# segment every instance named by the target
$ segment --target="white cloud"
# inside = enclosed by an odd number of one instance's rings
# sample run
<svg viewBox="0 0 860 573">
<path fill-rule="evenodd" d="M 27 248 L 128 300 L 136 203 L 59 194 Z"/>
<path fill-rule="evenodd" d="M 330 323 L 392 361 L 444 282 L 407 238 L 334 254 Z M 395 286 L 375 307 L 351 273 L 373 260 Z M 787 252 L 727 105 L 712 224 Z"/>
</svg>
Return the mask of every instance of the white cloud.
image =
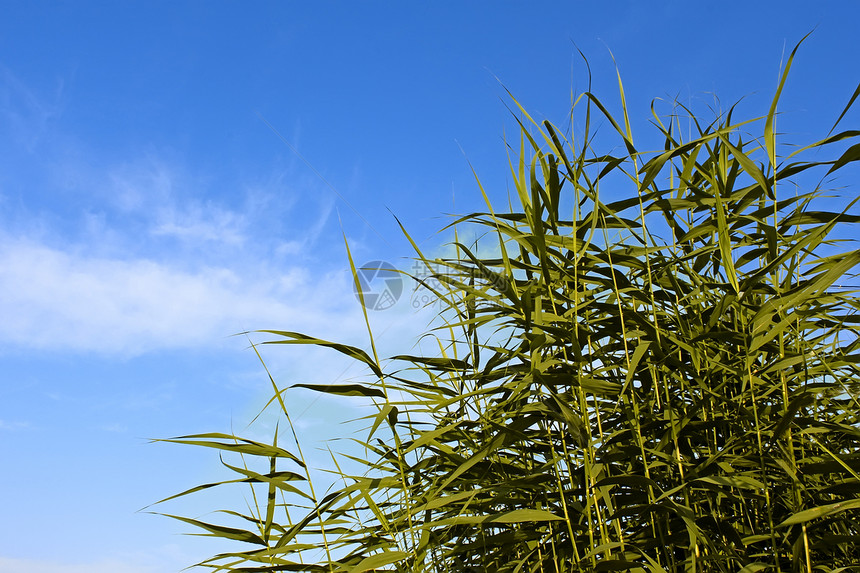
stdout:
<svg viewBox="0 0 860 573">
<path fill-rule="evenodd" d="M 247 329 L 276 327 L 302 329 L 329 321 L 345 324 L 343 313 L 352 314 L 357 326 L 361 321 L 344 271 L 315 275 L 306 269 L 296 268 L 278 273 L 258 270 L 247 276 L 225 267 L 204 267 L 195 270 L 145 259 L 102 258 L 59 249 L 28 241 L 4 240 L 0 250 L 0 325 L 0 340 L 3 344 L 29 348 L 135 354 L 156 349 L 190 347 L 216 344 L 230 335 Z"/>
<path fill-rule="evenodd" d="M 163 573 L 182 570 L 206 557 L 206 552 L 204 546 L 198 547 L 172 543 L 155 546 L 146 551 L 117 552 L 87 561 L 69 558 L 44 557 L 40 558 L 16 558 L 0 556 L 0 573 Z"/>
<path fill-rule="evenodd" d="M 208 348 L 230 342 L 229 335 L 248 329 L 281 328 L 360 345 L 366 338 L 361 310 L 353 297 L 351 281 L 338 232 L 330 243 L 324 239 L 337 199 L 311 175 L 283 165 L 239 181 L 228 174 L 198 170 L 180 153 L 134 144 L 114 162 L 106 162 L 84 141 L 62 136 L 62 128 L 50 124 L 62 109 L 62 85 L 53 100 L 39 95 L 0 65 L 0 126 L 24 119 L 42 131 L 53 128 L 49 153 L 33 155 L 45 181 L 21 181 L 21 188 L 32 185 L 34 193 L 18 197 L 16 207 L 0 214 L 0 351 L 28 350 L 107 353 L 128 356 L 161 349 Z"/>
<path fill-rule="evenodd" d="M 0 573 L 163 573 L 163 569 L 156 565 L 142 565 L 131 563 L 125 563 L 117 560 L 109 559 L 79 564 L 65 564 L 58 562 L 28 559 L 12 559 L 0 557 Z"/>
</svg>

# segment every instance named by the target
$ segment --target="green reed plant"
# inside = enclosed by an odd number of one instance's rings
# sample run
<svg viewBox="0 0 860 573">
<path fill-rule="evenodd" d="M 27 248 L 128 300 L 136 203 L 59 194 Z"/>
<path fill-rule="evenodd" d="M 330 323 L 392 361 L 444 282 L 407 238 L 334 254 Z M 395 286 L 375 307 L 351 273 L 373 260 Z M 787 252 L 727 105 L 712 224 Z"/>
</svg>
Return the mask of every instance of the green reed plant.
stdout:
<svg viewBox="0 0 860 573">
<path fill-rule="evenodd" d="M 435 280 L 425 283 L 442 304 L 437 328 L 430 331 L 439 351 L 427 356 L 401 355 L 382 363 L 376 353 L 292 332 L 268 330 L 266 344 L 313 344 L 342 353 L 362 363 L 373 378 L 366 384 L 282 386 L 270 376 L 273 398 L 291 431 L 291 448 L 224 434 L 205 434 L 164 440 L 240 454 L 240 462 L 223 462 L 237 477 L 178 494 L 233 483 L 251 484 L 254 498 L 247 512 L 225 511 L 231 526 L 178 517 L 212 535 L 241 544 L 200 564 L 219 571 L 578 572 L 582 571 L 723 572 L 860 571 L 860 384 L 857 295 L 849 289 L 860 255 L 837 239 L 843 227 L 860 220 L 849 212 L 856 198 L 831 211 L 822 186 L 860 158 L 859 130 L 835 131 L 786 155 L 773 127 L 784 75 L 768 112 L 760 119 L 736 120 L 735 107 L 707 122 L 678 103 L 663 117 L 652 108 L 654 129 L 663 143 L 660 152 L 640 151 L 632 135 L 622 89 L 622 120 L 617 120 L 589 90 L 570 112 L 585 130 L 565 136 L 550 122 L 535 123 L 522 107 L 519 152 L 510 162 L 517 207 L 465 215 L 453 225 L 482 228 L 495 253 L 488 257 L 455 240 L 456 257 L 431 260 L 415 249 Z M 339 484 L 323 494 L 315 490 L 283 397 L 296 386 L 334 395 L 352 395 L 375 404 L 360 455 L 333 456 L 364 468 L 359 472 L 341 471 Z M 591 119 L 595 114 L 613 129 L 619 144 L 606 153 L 594 147 Z M 860 86 L 836 122 L 840 123 L 860 92 Z"/>
</svg>

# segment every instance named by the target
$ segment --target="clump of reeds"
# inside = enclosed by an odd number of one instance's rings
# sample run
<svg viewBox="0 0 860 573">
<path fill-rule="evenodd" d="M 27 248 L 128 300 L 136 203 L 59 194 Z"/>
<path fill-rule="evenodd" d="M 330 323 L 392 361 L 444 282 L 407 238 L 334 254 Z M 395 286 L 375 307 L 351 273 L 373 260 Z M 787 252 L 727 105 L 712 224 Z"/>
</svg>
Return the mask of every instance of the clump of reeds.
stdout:
<svg viewBox="0 0 860 573">
<path fill-rule="evenodd" d="M 217 570 L 248 571 L 570 572 L 575 571 L 724 572 L 860 570 L 860 385 L 857 293 L 844 289 L 860 260 L 860 251 L 842 249 L 833 232 L 859 220 L 848 209 L 831 210 L 820 186 L 792 183 L 835 175 L 860 156 L 859 131 L 842 131 L 782 156 L 773 125 L 784 76 L 768 113 L 759 119 L 738 121 L 731 110 L 706 123 L 679 104 L 668 117 L 653 116 L 664 147 L 659 153 L 640 152 L 631 134 L 626 106 L 618 122 L 592 93 L 584 93 L 574 108 L 586 130 L 565 137 L 550 122 L 535 123 L 523 109 L 519 153 L 510 166 L 519 205 L 510 212 L 489 210 L 461 217 L 455 224 L 481 226 L 499 254 L 487 258 L 456 242 L 457 257 L 431 260 L 416 254 L 435 274 L 435 294 L 442 302 L 437 355 L 392 357 L 386 364 L 362 350 L 290 332 L 270 331 L 270 343 L 319 344 L 363 362 L 375 382 L 314 388 L 323 393 L 360 395 L 377 405 L 364 440 L 361 475 L 342 475 L 341 487 L 321 496 L 314 491 L 300 450 L 250 441 L 234 435 L 207 434 L 167 440 L 240 453 L 250 465 L 230 464 L 239 481 L 266 488 L 267 497 L 246 514 L 233 512 L 247 527 L 230 527 L 181 518 L 215 536 L 246 543 L 240 550 L 218 555 L 202 564 Z M 612 125 L 621 143 L 612 155 L 593 148 L 589 119 L 595 113 Z M 276 401 L 289 419 L 281 385 L 272 380 Z M 266 468 L 249 469 L 256 457 Z"/>
</svg>

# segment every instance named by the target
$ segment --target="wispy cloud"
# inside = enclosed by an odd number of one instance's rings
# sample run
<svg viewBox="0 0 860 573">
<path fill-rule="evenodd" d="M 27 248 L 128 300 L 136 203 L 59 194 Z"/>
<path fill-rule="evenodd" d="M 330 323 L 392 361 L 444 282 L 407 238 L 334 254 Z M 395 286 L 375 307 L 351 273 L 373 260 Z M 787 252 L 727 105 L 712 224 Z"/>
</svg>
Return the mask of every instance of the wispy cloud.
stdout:
<svg viewBox="0 0 860 573">
<path fill-rule="evenodd" d="M 152 233 L 157 236 L 172 236 L 184 241 L 207 242 L 218 242 L 236 245 L 242 245 L 246 238 L 243 232 L 244 219 L 233 212 L 207 204 L 193 204 L 183 212 L 172 210 L 165 211 L 159 214 L 159 220 L 152 229 Z"/>
<path fill-rule="evenodd" d="M 76 563 L 69 559 L 21 558 L 12 558 L 0 556 L 0 573 L 163 573 L 167 571 L 178 571 L 194 562 L 193 557 L 174 545 L 165 545 L 157 548 L 156 553 L 125 554 Z"/>
<path fill-rule="evenodd" d="M 137 565 L 130 563 L 124 563 L 114 560 L 102 560 L 90 563 L 74 564 L 67 564 L 29 559 L 12 559 L 0 558 L 0 573 L 158 573 L 162 571 L 156 566 Z"/>
<path fill-rule="evenodd" d="M 17 143 L 21 145 L 29 151 L 33 150 L 45 132 L 50 121 L 60 116 L 63 104 L 63 92 L 64 84 L 61 80 L 57 82 L 55 91 L 50 98 L 46 98 L 32 89 L 9 69 L 0 64 L 0 121 L 0 128 L 5 128 L 6 133 L 12 136 Z"/>
<path fill-rule="evenodd" d="M 31 427 L 31 424 L 27 422 L 11 421 L 0 419 L 0 431 L 14 431 L 26 429 Z"/>
</svg>

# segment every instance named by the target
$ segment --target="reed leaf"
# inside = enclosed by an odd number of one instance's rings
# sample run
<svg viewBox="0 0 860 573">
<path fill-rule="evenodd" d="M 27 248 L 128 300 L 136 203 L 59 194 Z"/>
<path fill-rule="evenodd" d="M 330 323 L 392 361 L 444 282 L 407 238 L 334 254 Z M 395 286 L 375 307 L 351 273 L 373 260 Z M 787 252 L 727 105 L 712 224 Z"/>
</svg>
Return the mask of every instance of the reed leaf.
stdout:
<svg viewBox="0 0 860 573">
<path fill-rule="evenodd" d="M 519 155 L 509 161 L 517 205 L 508 212 L 493 207 L 479 181 L 488 210 L 457 217 L 451 258 L 428 259 L 401 225 L 421 264 L 436 270 L 432 290 L 443 308 L 425 338 L 435 338 L 438 353 L 396 355 L 384 363 L 358 348 L 289 331 L 266 330 L 267 344 L 310 344 L 339 352 L 361 363 L 373 377 L 361 384 L 275 384 L 275 398 L 288 417 L 282 394 L 296 387 L 373 402 L 367 434 L 335 458 L 338 478 L 322 499 L 316 496 L 302 453 L 222 434 L 201 434 L 162 441 L 212 448 L 260 464 L 260 469 L 224 464 L 240 478 L 193 487 L 166 500 L 233 483 L 266 488 L 266 506 L 223 525 L 176 517 L 212 535 L 244 543 L 247 549 L 218 555 L 200 565 L 221 571 L 576 572 L 623 571 L 672 572 L 859 571 L 860 556 L 860 369 L 858 329 L 860 301 L 850 289 L 860 263 L 860 250 L 842 250 L 843 229 L 860 221 L 849 200 L 833 211 L 828 189 L 809 185 L 811 172 L 831 178 L 860 157 L 860 131 L 848 130 L 798 146 L 784 158 L 773 127 L 795 47 L 766 115 L 736 120 L 737 107 L 713 119 L 699 117 L 677 104 L 662 118 L 652 105 L 661 151 L 643 151 L 636 144 L 620 78 L 621 121 L 589 90 L 570 113 L 586 131 L 566 136 L 549 122 L 536 123 L 514 99 L 520 127 Z M 611 155 L 593 147 L 592 109 L 606 119 L 619 139 Z M 456 238 L 467 225 L 493 244 L 488 257 Z M 696 130 L 685 141 L 677 127 L 683 121 Z M 348 461 L 360 471 L 347 473 L 336 459 Z M 785 192 L 794 177 L 799 191 Z M 857 99 L 855 91 L 839 121 Z M 306 474 L 281 469 L 288 463 Z"/>
</svg>

